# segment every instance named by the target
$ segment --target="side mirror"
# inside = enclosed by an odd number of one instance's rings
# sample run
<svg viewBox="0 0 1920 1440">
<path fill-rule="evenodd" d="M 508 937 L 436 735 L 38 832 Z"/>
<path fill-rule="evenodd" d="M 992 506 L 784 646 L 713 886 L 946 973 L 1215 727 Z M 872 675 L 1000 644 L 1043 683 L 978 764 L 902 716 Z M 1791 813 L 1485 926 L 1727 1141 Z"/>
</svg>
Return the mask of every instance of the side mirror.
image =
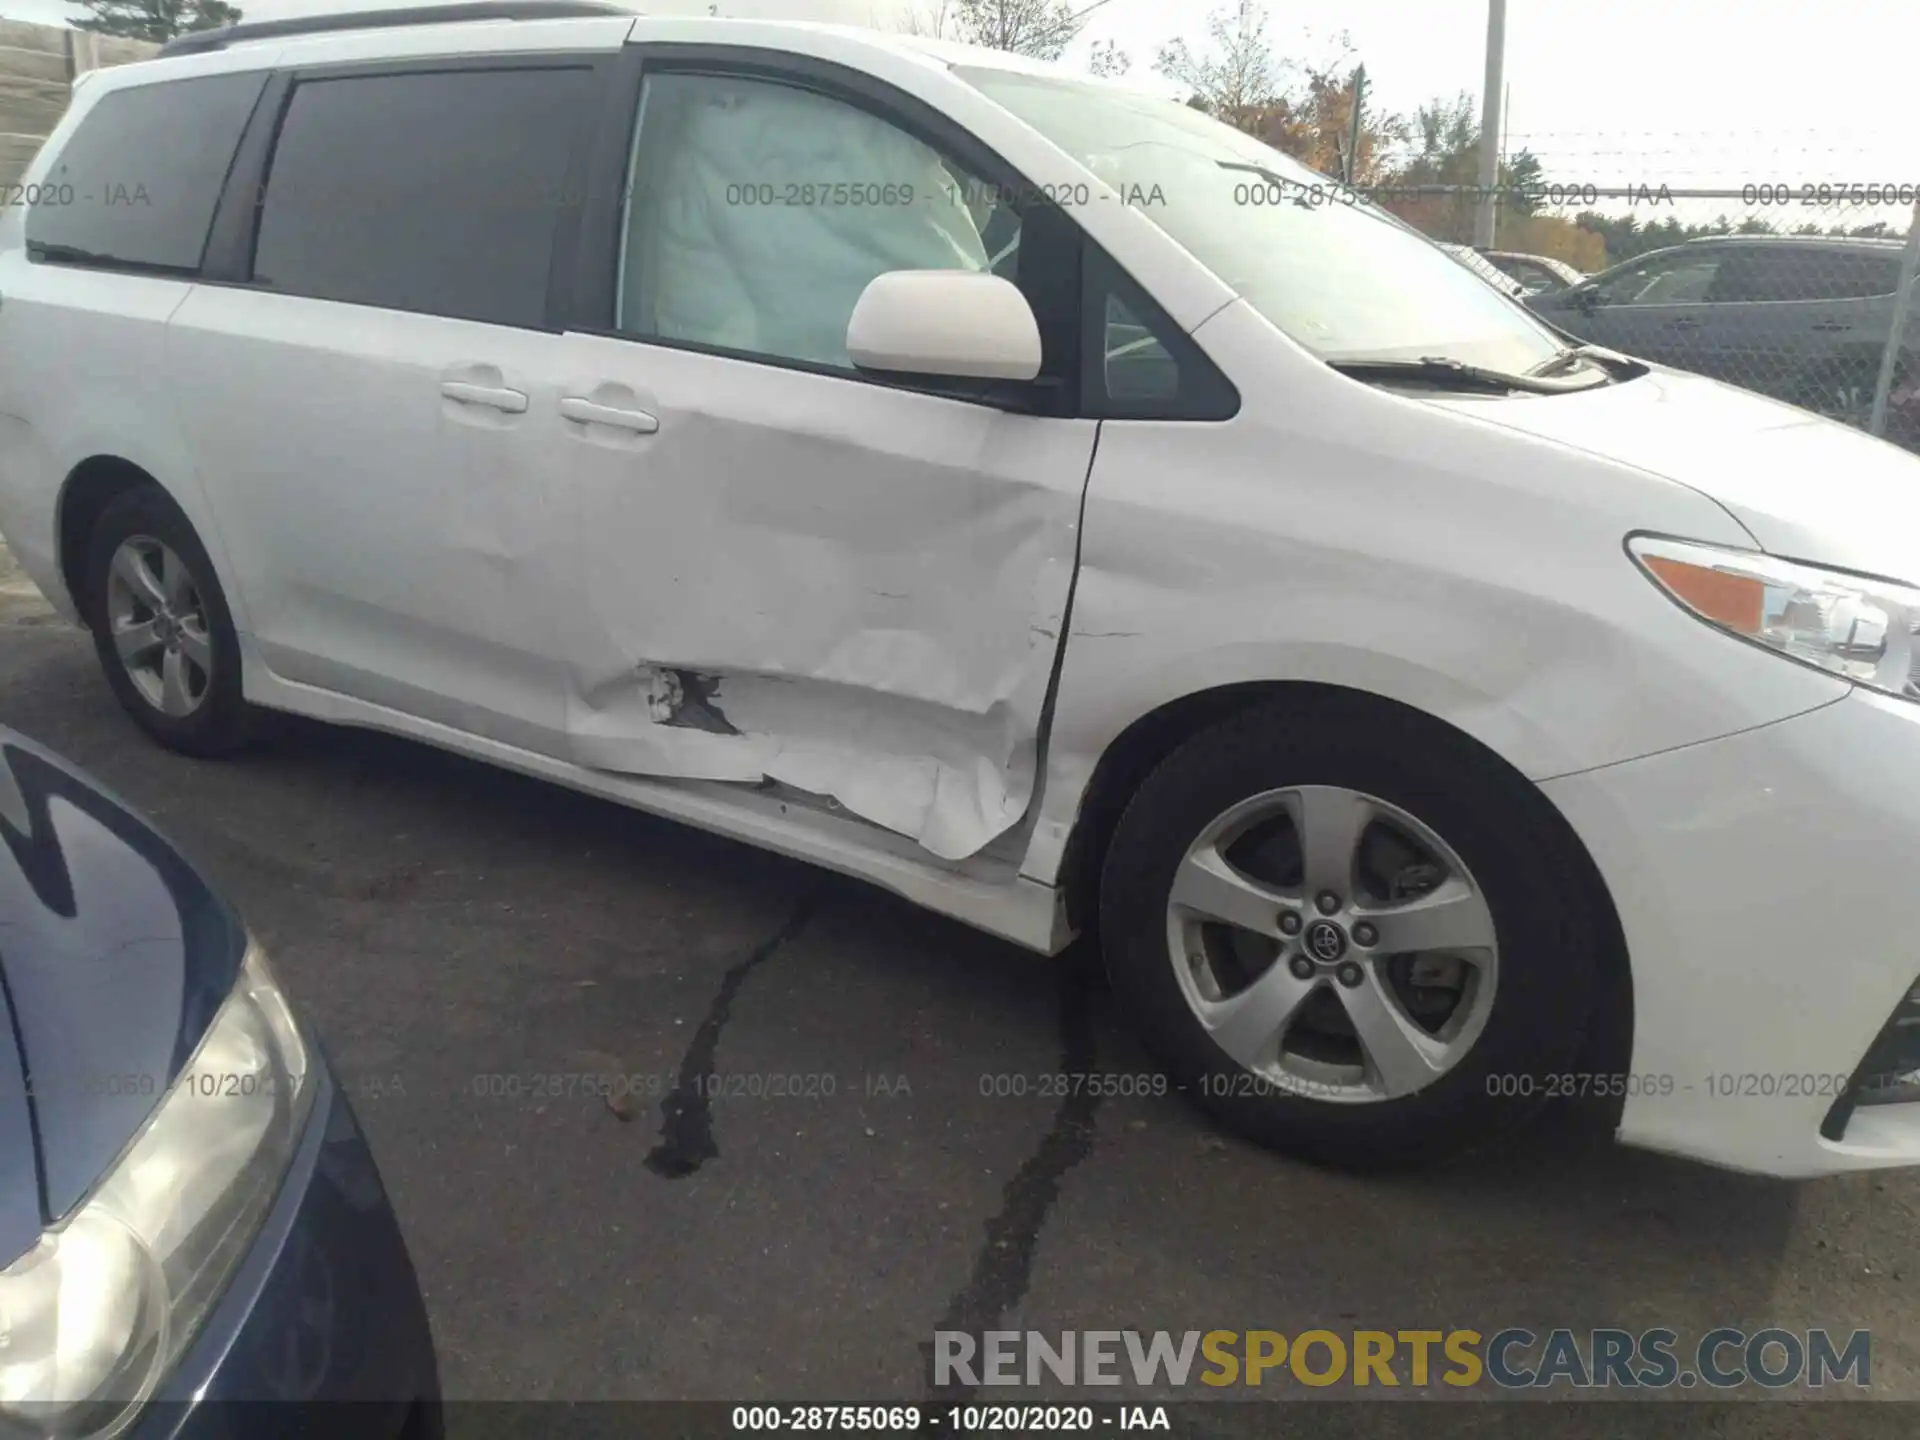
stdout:
<svg viewBox="0 0 1920 1440">
<path fill-rule="evenodd" d="M 866 286 L 847 324 L 847 349 L 852 362 L 861 369 L 898 374 L 1028 382 L 1039 375 L 1043 350 L 1036 319 L 1025 297 L 1009 280 L 986 273 L 941 270 L 900 270 L 879 275 Z"/>
<path fill-rule="evenodd" d="M 1588 283 L 1574 287 L 1570 292 L 1570 297 L 1581 311 L 1591 314 L 1601 302 L 1599 287 L 1595 284 Z"/>
</svg>

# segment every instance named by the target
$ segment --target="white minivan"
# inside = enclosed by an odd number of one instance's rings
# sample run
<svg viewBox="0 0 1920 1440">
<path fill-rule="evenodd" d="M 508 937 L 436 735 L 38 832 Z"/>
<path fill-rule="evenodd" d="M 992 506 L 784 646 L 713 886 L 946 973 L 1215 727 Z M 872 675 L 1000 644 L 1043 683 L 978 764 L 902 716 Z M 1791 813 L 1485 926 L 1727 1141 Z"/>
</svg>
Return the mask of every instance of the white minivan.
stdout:
<svg viewBox="0 0 1920 1440">
<path fill-rule="evenodd" d="M 91 630 L 114 693 L 159 743 L 199 756 L 236 750 L 263 708 L 386 729 L 849 872 L 1043 954 L 1093 935 L 1129 1017 L 1188 1096 L 1247 1135 L 1331 1163 L 1414 1161 L 1492 1135 L 1557 1096 L 1605 1100 L 1625 1141 L 1781 1176 L 1920 1162 L 1920 685 L 1920 459 L 1786 405 L 1565 340 L 1417 234 L 1262 144 L 1181 104 L 999 53 L 795 22 L 638 17 L 598 3 L 471 5 L 234 27 L 87 80 L 0 219 L 0 532 L 55 605 Z"/>
</svg>

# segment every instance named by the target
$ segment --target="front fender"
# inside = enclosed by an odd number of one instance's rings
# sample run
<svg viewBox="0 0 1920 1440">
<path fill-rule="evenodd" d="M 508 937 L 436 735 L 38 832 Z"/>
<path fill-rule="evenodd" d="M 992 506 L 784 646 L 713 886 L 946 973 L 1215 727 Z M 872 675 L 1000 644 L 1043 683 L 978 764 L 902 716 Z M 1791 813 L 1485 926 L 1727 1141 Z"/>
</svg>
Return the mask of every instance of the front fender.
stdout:
<svg viewBox="0 0 1920 1440">
<path fill-rule="evenodd" d="M 1628 534 L 1649 529 L 1750 550 L 1753 540 L 1726 511 L 1698 492 L 1633 467 L 1485 419 L 1498 404 L 1558 403 L 1555 399 L 1491 401 L 1488 410 L 1436 404 L 1363 385 L 1317 364 L 1276 359 L 1278 334 L 1239 304 L 1201 330 L 1247 402 L 1227 423 L 1104 421 L 1088 493 L 1079 570 L 1046 754 L 1045 784 L 1022 874 L 1053 884 L 1100 757 L 1134 722 L 1180 699 L 1247 682 L 1310 682 L 1343 687 L 1405 704 L 1462 730 L 1536 782 L 1712 739 L 1814 709 L 1846 694 L 1847 682 L 1764 654 L 1691 618 L 1644 577 L 1623 549 Z"/>
</svg>

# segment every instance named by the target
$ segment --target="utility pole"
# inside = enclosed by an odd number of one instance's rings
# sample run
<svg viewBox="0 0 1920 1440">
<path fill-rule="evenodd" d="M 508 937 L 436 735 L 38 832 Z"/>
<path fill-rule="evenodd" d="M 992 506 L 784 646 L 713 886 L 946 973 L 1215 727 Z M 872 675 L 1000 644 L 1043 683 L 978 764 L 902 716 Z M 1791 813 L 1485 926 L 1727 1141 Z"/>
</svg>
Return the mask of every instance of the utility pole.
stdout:
<svg viewBox="0 0 1920 1440">
<path fill-rule="evenodd" d="M 1359 64 L 1354 72 L 1352 109 L 1348 140 L 1343 167 L 1343 181 L 1349 188 L 1354 184 L 1357 173 L 1357 152 L 1360 141 L 1366 79 L 1364 64 Z"/>
<path fill-rule="evenodd" d="M 1877 378 L 1869 422 L 1869 432 L 1882 438 L 1886 437 L 1892 383 L 1904 348 L 1909 318 L 1920 303 L 1920 202 L 1916 202 L 1901 266 L 1890 333 Z"/>
<path fill-rule="evenodd" d="M 1496 237 L 1500 149 L 1501 141 L 1506 9 L 1506 0 L 1489 0 L 1485 79 L 1484 83 L 1474 244 L 1484 248 L 1493 247 Z"/>
</svg>

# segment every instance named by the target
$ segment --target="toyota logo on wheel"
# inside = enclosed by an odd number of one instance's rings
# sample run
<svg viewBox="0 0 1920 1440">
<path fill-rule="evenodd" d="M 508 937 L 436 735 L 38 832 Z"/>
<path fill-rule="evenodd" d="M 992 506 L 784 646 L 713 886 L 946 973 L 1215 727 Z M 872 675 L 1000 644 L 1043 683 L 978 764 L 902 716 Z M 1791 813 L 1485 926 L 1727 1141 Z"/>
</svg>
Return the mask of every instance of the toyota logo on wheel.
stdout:
<svg viewBox="0 0 1920 1440">
<path fill-rule="evenodd" d="M 1345 934 L 1337 924 L 1326 920 L 1318 920 L 1308 927 L 1305 937 L 1305 945 L 1310 954 L 1320 962 L 1330 964 L 1338 960 L 1346 949 L 1347 941 Z"/>
</svg>

